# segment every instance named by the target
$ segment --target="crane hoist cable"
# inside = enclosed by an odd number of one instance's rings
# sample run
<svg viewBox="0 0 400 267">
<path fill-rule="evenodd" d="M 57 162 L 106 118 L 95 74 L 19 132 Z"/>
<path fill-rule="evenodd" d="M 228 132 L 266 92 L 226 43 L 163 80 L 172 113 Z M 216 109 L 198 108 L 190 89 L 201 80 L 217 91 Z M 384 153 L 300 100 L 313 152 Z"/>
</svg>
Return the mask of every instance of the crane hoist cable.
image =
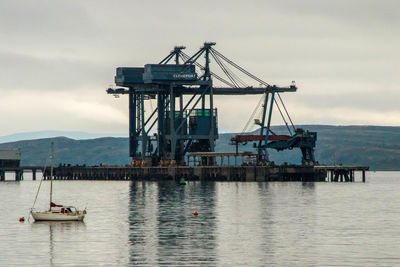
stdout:
<svg viewBox="0 0 400 267">
<path fill-rule="evenodd" d="M 260 118 L 262 117 L 263 109 L 262 108 L 258 108 L 258 112 L 255 116 L 255 118 L 261 119 Z"/>
<path fill-rule="evenodd" d="M 260 109 L 260 107 L 263 102 L 265 98 L 265 92 L 261 97 L 258 103 L 252 113 L 249 119 L 245 125 L 241 133 L 243 134 L 244 133 L 247 131 L 250 124 L 253 121 L 254 117 L 254 116 L 258 109 L 259 111 Z"/>
<path fill-rule="evenodd" d="M 238 87 L 247 87 L 248 85 L 238 76 L 230 69 L 221 61 L 222 64 L 227 70 L 230 74 L 240 86 Z"/>
<path fill-rule="evenodd" d="M 230 79 L 238 87 L 247 87 L 246 83 L 241 80 L 235 73 L 230 70 L 228 66 L 226 66 L 224 62 L 212 51 L 210 52 L 220 67 L 224 72 Z"/>
<path fill-rule="evenodd" d="M 190 57 L 186 54 L 182 52 L 179 53 L 180 58 L 184 61 L 182 62 L 187 62 L 185 61 L 189 60 Z M 199 63 L 195 62 L 193 63 L 201 69 L 203 69 L 203 68 Z M 198 70 L 196 68 L 196 73 L 198 76 L 199 77 L 201 76 Z"/>
<path fill-rule="evenodd" d="M 275 103 L 282 118 L 290 134 L 291 136 L 292 134 L 286 119 L 275 97 L 274 99 L 274 103 Z M 218 55 L 222 58 L 229 63 L 230 63 L 235 67 L 242 71 L 243 69 L 239 66 L 225 57 L 221 54 L 217 52 L 214 51 L 211 52 Z M 294 129 L 294 126 L 285 106 L 282 99 L 279 94 L 280 93 L 277 93 L 280 101 L 285 110 L 286 114 L 290 121 Z M 258 81 L 264 83 L 261 79 L 259 79 L 250 73 L 246 71 L 244 72 L 247 74 Z M 245 125 L 248 126 L 249 122 Z M 254 116 L 254 113 L 251 115 Z"/>
<path fill-rule="evenodd" d="M 201 64 L 196 61 L 192 63 L 196 66 L 201 70 L 197 70 L 196 68 L 196 73 L 198 77 L 201 77 L 202 75 L 201 71 L 205 69 L 204 68 Z M 186 54 L 182 52 L 179 54 L 183 61 L 186 62 L 191 58 Z"/>
<path fill-rule="evenodd" d="M 290 122 L 292 127 L 293 127 L 293 130 L 295 133 L 296 129 L 289 114 L 283 101 L 279 93 L 278 92 L 278 96 L 280 100 L 280 103 L 281 101 L 283 107 Z"/>
<path fill-rule="evenodd" d="M 235 79 L 231 76 L 230 72 L 228 72 L 228 71 L 223 65 L 221 61 L 211 52 L 212 57 L 213 57 L 222 70 L 229 79 L 234 85 L 234 87 L 238 88 L 239 86 Z"/>
<path fill-rule="evenodd" d="M 241 67 L 229 59 L 227 58 L 222 54 L 213 48 L 211 48 L 211 52 L 212 51 L 217 55 L 223 59 L 234 67 L 255 80 L 260 83 L 265 85 L 266 86 L 270 86 L 270 84 L 269 84 L 252 74 Z"/>
<path fill-rule="evenodd" d="M 233 84 L 223 78 L 219 76 L 213 72 L 210 72 L 210 73 L 213 77 L 217 79 L 226 85 L 230 87 L 236 87 Z M 180 53 L 181 57 L 185 62 L 189 60 L 191 58 L 188 55 L 181 51 Z M 196 62 L 193 63 L 198 67 L 203 70 L 205 68 L 200 63 Z"/>
<path fill-rule="evenodd" d="M 232 66 L 241 72 L 260 83 L 260 85 L 270 86 L 269 84 L 247 71 L 235 63 L 213 48 L 211 48 L 210 53 L 216 62 L 231 82 L 229 82 L 226 80 L 211 72 L 212 76 L 231 87 L 246 87 L 246 84 L 223 62 L 225 62 Z M 193 60 L 193 58 L 197 58 L 203 53 L 197 53 L 193 56 L 191 58 L 187 55 L 184 52 L 180 51 L 181 58 L 185 60 L 185 64 L 195 64 L 202 69 L 205 69 L 202 65 Z M 263 101 L 264 95 L 260 100 L 257 105 L 253 111 L 242 132 L 243 134 L 247 130 L 256 113 L 260 106 Z M 274 101 L 283 120 L 290 134 L 292 134 L 287 121 L 276 98 L 275 97 Z M 280 103 L 281 103 L 286 115 L 292 126 L 294 131 L 296 130 L 290 116 L 282 99 L 279 93 L 277 93 Z"/>
<path fill-rule="evenodd" d="M 284 116 L 278 103 L 275 97 L 274 100 L 274 101 L 283 120 L 290 134 L 291 136 L 292 134 L 292 133 Z"/>
<path fill-rule="evenodd" d="M 221 61 L 222 63 L 225 67 L 236 80 L 237 82 L 241 84 L 241 86 L 246 87 L 248 86 L 245 82 L 230 69 Z M 211 53 L 214 53 L 218 58 L 218 54 L 217 56 L 214 52 Z M 230 63 L 226 61 L 229 65 Z"/>
</svg>

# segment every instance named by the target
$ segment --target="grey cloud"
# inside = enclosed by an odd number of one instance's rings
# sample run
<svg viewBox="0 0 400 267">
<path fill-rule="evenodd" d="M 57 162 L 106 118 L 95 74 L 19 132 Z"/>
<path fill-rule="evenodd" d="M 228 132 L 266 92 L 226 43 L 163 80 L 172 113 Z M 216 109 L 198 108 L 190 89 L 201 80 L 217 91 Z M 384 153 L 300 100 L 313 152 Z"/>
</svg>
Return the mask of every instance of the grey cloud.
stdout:
<svg viewBox="0 0 400 267">
<path fill-rule="evenodd" d="M 285 1 L 270 1 L 269 4 L 274 6 L 277 10 L 297 16 L 316 16 L 321 18 L 334 20 L 339 22 L 341 21 L 361 27 L 366 26 L 373 28 L 377 25 L 382 26 L 382 25 L 391 26 L 399 25 L 400 22 L 398 14 L 400 8 L 398 0 L 387 0 L 383 1 L 371 0 L 337 0 L 333 1 L 329 0 L 306 0 L 302 1 L 290 0 Z"/>
<path fill-rule="evenodd" d="M 400 92 L 381 92 L 383 93 L 373 92 L 356 93 L 350 92 L 334 95 L 330 94 L 329 96 L 325 95 L 312 95 L 312 93 L 304 94 L 300 91 L 296 95 L 286 96 L 283 98 L 289 101 L 293 111 L 296 107 L 296 103 L 301 103 L 301 105 L 309 106 L 316 110 L 323 109 L 328 107 L 335 108 L 356 108 L 361 110 L 365 109 L 370 111 L 381 112 L 395 111 L 400 112 L 400 108 L 398 105 L 400 97 Z"/>
<path fill-rule="evenodd" d="M 104 82 L 104 77 L 108 80 L 112 80 L 113 69 L 106 66 L 101 66 L 88 62 L 76 60 L 60 59 L 48 59 L 36 58 L 31 56 L 14 54 L 8 53 L 9 54 L 0 53 L 0 73 L 1 87 L 9 89 L 38 90 L 50 90 L 54 91 L 67 90 L 76 90 L 86 85 Z M 112 77 L 106 78 L 108 76 Z"/>
<path fill-rule="evenodd" d="M 39 41 L 40 39 L 45 42 L 50 40 L 45 38 L 55 38 L 63 40 L 70 38 L 84 38 L 93 37 L 93 33 L 98 31 L 85 10 L 82 6 L 73 1 L 62 1 L 40 0 L 36 1 L 8 0 L 4 0 L 0 2 L 0 25 L 1 32 L 10 35 L 17 35 L 21 34 L 26 35 Z"/>
<path fill-rule="evenodd" d="M 21 0 L 1 0 L 0 8 L 0 89 L 37 90 L 79 91 L 87 87 L 98 88 L 97 94 L 105 94 L 104 89 L 112 82 L 116 66 L 141 66 L 147 63 L 155 63 L 168 54 L 174 45 L 186 45 L 188 54 L 194 53 L 205 41 L 216 41 L 218 50 L 251 72 L 270 83 L 287 86 L 294 79 L 301 85 L 299 92 L 288 98 L 289 102 L 315 107 L 316 112 L 332 102 L 341 107 L 356 107 L 379 110 L 398 110 L 398 88 L 396 84 L 400 72 L 399 33 L 399 2 L 392 0 L 381 1 L 369 0 L 321 0 L 247 1 L 229 0 L 217 1 L 207 0 L 200 2 L 175 0 L 167 1 L 89 0 L 85 1 Z M 350 88 L 351 92 L 331 94 L 337 84 Z M 369 84 L 368 93 L 362 93 L 364 84 Z M 100 103 L 106 105 L 113 101 Z"/>
</svg>

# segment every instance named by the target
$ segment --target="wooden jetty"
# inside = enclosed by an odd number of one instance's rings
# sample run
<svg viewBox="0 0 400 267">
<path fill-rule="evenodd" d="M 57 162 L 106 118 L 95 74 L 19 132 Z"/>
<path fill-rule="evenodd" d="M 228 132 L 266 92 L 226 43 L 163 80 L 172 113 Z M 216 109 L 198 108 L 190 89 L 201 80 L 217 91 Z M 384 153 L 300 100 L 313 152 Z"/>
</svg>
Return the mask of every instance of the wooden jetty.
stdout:
<svg viewBox="0 0 400 267">
<path fill-rule="evenodd" d="M 332 182 L 356 182 L 356 172 L 362 173 L 358 181 L 365 182 L 365 173 L 369 167 L 355 166 L 328 166 L 324 165 L 312 166 L 286 165 L 274 165 L 272 166 L 181 166 L 159 167 L 133 167 L 111 166 L 59 166 L 54 168 L 54 179 L 57 180 L 160 180 L 178 180 L 182 178 L 189 180 L 218 181 L 244 181 L 248 182 L 255 181 L 259 182 L 270 181 L 280 181 L 284 182 L 291 181 Z M 5 172 L 15 172 L 15 180 L 23 180 L 23 173 L 32 173 L 33 180 L 35 180 L 37 171 L 44 172 L 45 179 L 50 179 L 50 169 L 41 167 L 28 167 L 0 168 L 0 181 L 5 180 Z"/>
</svg>

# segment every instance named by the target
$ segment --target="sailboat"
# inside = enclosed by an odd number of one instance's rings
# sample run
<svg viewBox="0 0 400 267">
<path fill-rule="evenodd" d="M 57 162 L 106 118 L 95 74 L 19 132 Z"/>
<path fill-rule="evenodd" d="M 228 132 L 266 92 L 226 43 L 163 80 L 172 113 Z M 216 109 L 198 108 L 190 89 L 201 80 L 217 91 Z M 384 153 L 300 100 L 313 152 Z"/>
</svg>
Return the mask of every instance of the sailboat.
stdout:
<svg viewBox="0 0 400 267">
<path fill-rule="evenodd" d="M 44 176 L 44 174 L 40 182 L 38 190 L 36 194 L 35 200 L 31 209 L 30 212 L 35 221 L 83 221 L 86 214 L 86 208 L 83 210 L 79 210 L 73 206 L 56 205 L 53 201 L 53 176 L 54 146 L 54 142 L 51 142 L 51 153 L 50 157 L 51 161 L 50 182 L 50 205 L 49 210 L 43 211 L 36 211 L 34 208 L 37 198 Z"/>
</svg>

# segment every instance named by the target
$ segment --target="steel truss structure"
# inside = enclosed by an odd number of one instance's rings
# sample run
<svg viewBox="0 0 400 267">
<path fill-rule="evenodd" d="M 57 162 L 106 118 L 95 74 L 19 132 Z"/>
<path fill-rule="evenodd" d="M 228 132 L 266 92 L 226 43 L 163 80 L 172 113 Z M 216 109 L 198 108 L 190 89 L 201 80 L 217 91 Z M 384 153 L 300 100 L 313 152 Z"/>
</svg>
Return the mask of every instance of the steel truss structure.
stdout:
<svg viewBox="0 0 400 267">
<path fill-rule="evenodd" d="M 162 160 L 170 160 L 183 164 L 185 153 L 190 152 L 215 152 L 215 142 L 218 137 L 218 114 L 214 104 L 214 95 L 252 95 L 259 94 L 263 95 L 263 110 L 262 119 L 258 123 L 260 127 L 260 135 L 256 138 L 259 142 L 258 149 L 258 162 L 268 161 L 267 147 L 280 150 L 297 146 L 295 142 L 289 143 L 284 140 L 277 140 L 270 128 L 273 106 L 277 107 L 286 125 L 291 137 L 300 131 L 294 127 L 280 94 L 286 92 L 295 92 L 298 88 L 293 84 L 287 87 L 281 87 L 270 85 L 241 67 L 216 50 L 213 42 L 206 42 L 198 51 L 191 56 L 184 53 L 185 46 L 177 46 L 163 59 L 157 64 L 147 64 L 143 67 L 118 67 L 115 78 L 116 85 L 122 87 L 107 89 L 107 93 L 115 95 L 124 94 L 129 94 L 129 154 L 135 160 L 147 160 L 152 165 L 156 165 Z M 157 107 L 146 117 L 145 102 L 153 99 L 157 101 Z M 259 86 L 248 86 L 231 68 L 259 84 Z M 224 75 L 220 75 L 211 71 L 210 66 L 211 58 L 216 62 Z M 306 161 L 314 161 L 312 144 L 306 149 L 308 154 Z M 149 134 L 157 123 L 157 131 L 153 136 Z M 215 87 L 213 83 L 214 79 L 224 86 Z M 293 134 L 285 118 L 289 120 L 293 127 Z M 200 56 L 204 56 L 204 64 L 200 63 Z M 238 144 L 242 142 L 238 139 L 233 141 Z"/>
</svg>

